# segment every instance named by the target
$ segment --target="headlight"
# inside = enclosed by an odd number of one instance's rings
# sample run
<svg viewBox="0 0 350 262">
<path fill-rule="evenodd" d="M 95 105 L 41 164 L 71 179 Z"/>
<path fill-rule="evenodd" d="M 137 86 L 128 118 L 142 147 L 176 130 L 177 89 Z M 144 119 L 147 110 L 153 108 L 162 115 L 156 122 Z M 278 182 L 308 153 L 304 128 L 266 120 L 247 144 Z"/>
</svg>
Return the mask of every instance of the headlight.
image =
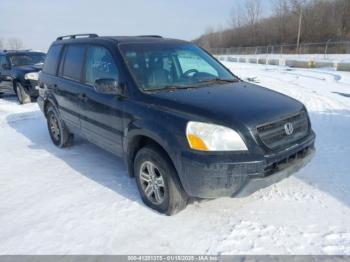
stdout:
<svg viewBox="0 0 350 262">
<path fill-rule="evenodd" d="M 36 72 L 33 72 L 25 74 L 24 78 L 27 80 L 35 80 L 37 81 L 39 77 L 39 74 Z"/>
<path fill-rule="evenodd" d="M 187 123 L 186 133 L 187 139 L 189 144 L 192 149 L 203 151 L 247 151 L 247 147 L 239 134 L 235 131 L 231 129 L 226 127 L 213 124 L 204 123 L 200 122 L 191 122 L 193 121 Z"/>
</svg>

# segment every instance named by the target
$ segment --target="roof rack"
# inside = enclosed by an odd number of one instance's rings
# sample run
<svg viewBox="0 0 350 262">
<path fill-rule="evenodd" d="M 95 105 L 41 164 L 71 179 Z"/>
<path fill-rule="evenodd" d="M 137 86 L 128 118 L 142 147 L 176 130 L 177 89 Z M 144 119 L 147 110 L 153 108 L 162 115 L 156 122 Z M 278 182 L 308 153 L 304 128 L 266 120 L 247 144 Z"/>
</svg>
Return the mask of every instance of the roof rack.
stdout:
<svg viewBox="0 0 350 262">
<path fill-rule="evenodd" d="M 13 49 L 15 50 L 5 49 L 1 51 L 6 52 L 28 52 L 33 50 L 31 49 L 24 49 L 23 50 L 15 49 L 17 50 Z"/>
<path fill-rule="evenodd" d="M 162 36 L 158 35 L 140 35 L 137 37 L 146 37 L 159 38 L 164 38 Z"/>
<path fill-rule="evenodd" d="M 73 35 L 69 35 L 57 37 L 56 41 L 57 40 L 70 39 L 76 39 L 78 37 L 83 37 L 94 38 L 99 36 L 96 34 L 75 34 Z"/>
</svg>

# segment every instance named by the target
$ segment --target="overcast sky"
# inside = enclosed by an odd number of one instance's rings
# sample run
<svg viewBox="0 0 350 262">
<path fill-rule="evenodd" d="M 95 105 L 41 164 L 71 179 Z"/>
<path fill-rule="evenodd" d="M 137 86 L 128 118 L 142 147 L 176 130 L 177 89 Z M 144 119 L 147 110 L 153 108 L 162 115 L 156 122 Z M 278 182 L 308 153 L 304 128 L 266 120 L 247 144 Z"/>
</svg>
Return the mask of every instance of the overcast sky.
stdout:
<svg viewBox="0 0 350 262">
<path fill-rule="evenodd" d="M 50 44 L 57 36 L 75 33 L 96 33 L 100 35 L 126 35 L 157 34 L 169 37 L 191 40 L 201 35 L 210 26 L 226 25 L 233 6 L 245 2 L 242 0 L 118 0 L 0 0 L 0 38 L 20 37 L 27 48 L 46 50 Z M 271 0 L 262 0 L 266 2 Z"/>
</svg>

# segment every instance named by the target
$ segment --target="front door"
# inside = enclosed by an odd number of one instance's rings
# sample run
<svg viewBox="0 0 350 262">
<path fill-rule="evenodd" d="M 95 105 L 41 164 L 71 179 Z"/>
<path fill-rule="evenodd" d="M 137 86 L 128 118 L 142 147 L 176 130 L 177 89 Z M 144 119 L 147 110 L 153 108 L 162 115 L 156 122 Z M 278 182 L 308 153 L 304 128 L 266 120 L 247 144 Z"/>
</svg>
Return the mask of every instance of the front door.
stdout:
<svg viewBox="0 0 350 262">
<path fill-rule="evenodd" d="M 97 93 L 94 88 L 94 84 L 97 79 L 119 79 L 119 71 L 113 57 L 107 48 L 100 46 L 89 46 L 86 55 L 86 61 L 83 76 L 85 87 L 81 94 L 81 123 L 82 131 L 86 138 L 95 144 L 117 155 L 122 156 L 123 117 L 122 108 L 123 101 L 115 95 Z"/>
<path fill-rule="evenodd" d="M 13 90 L 12 79 L 11 75 L 10 64 L 5 55 L 0 55 L 0 91 L 11 90 L 11 91 Z"/>
</svg>

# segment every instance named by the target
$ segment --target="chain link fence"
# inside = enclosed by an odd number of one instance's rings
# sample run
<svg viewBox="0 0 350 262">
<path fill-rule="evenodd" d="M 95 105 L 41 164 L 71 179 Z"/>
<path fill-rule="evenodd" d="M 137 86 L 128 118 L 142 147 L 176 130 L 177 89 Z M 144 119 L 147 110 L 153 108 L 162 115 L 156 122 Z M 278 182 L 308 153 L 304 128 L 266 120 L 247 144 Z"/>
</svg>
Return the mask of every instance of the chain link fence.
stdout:
<svg viewBox="0 0 350 262">
<path fill-rule="evenodd" d="M 217 55 L 243 55 L 266 54 L 326 54 L 350 54 L 350 41 L 346 41 L 338 42 L 326 41 L 328 42 L 314 43 L 301 43 L 298 49 L 297 44 L 285 45 L 270 45 L 266 46 L 244 47 L 216 48 L 210 48 L 210 53 Z"/>
</svg>

